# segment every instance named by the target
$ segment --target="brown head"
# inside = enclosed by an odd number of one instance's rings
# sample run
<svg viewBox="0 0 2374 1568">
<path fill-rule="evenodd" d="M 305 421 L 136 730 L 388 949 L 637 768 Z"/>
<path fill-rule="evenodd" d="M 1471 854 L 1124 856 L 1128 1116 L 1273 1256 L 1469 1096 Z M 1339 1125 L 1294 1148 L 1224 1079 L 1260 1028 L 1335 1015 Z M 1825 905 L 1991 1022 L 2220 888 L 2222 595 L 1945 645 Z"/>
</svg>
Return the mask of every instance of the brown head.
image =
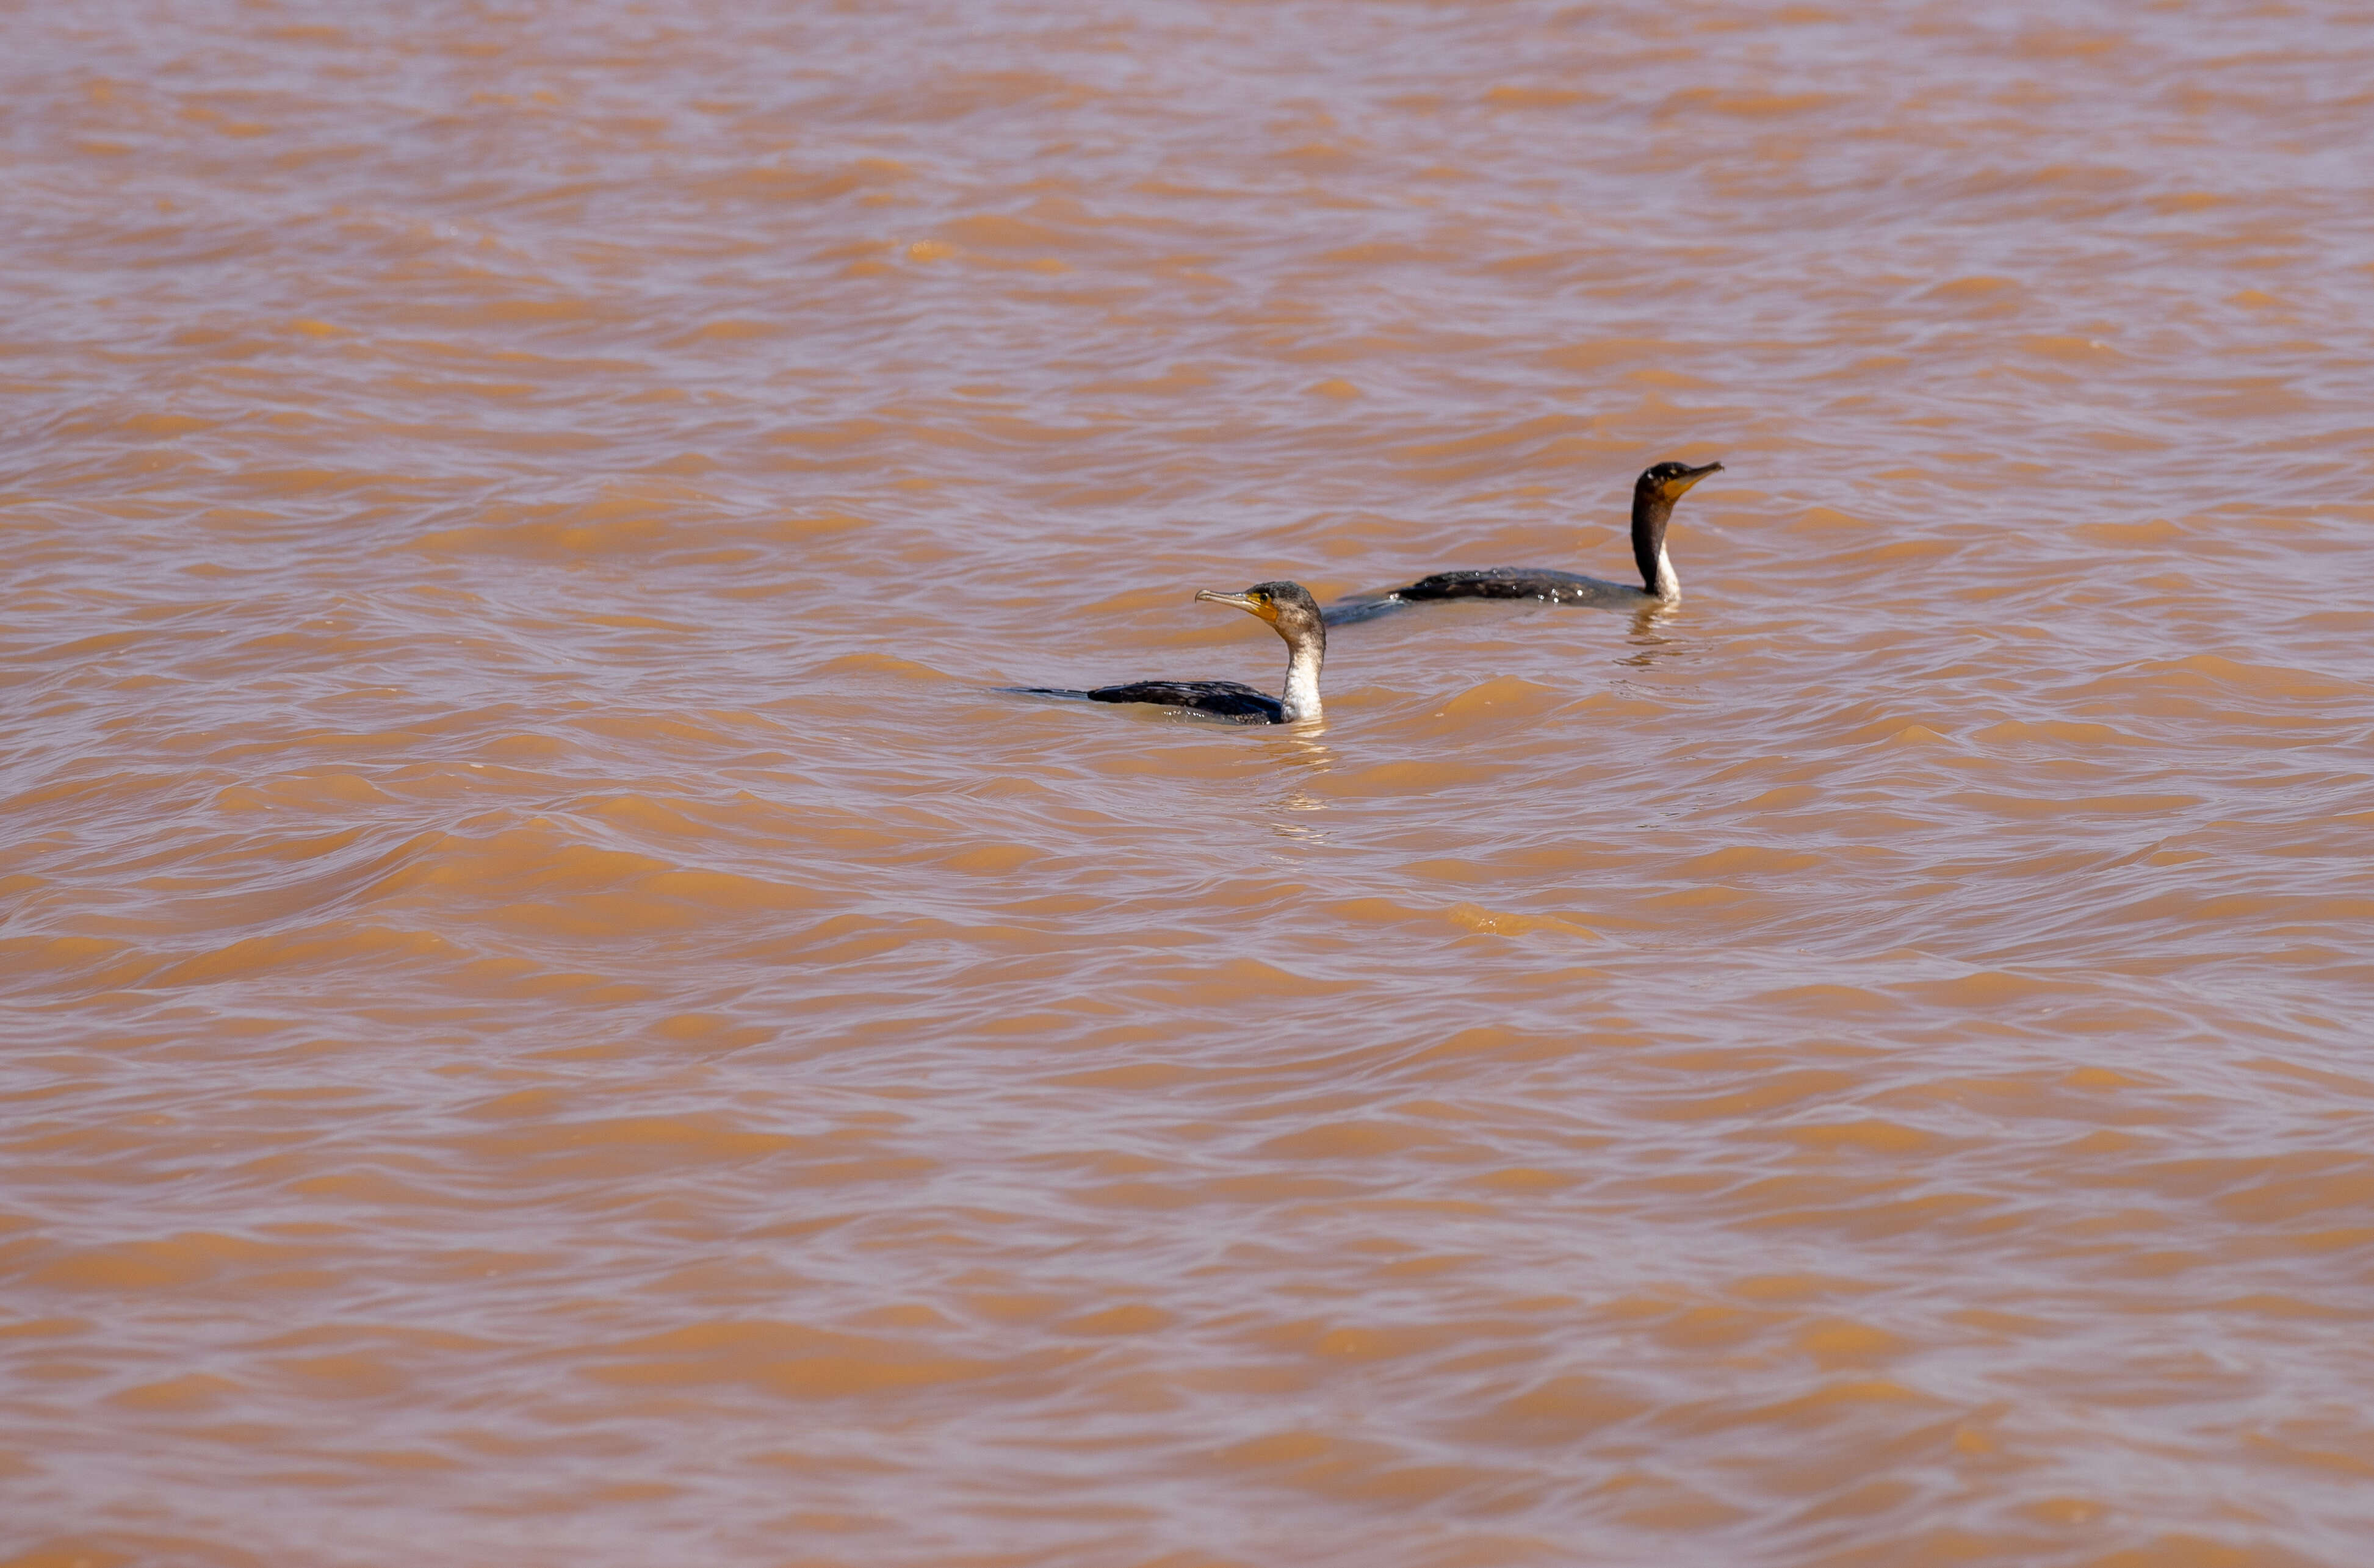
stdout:
<svg viewBox="0 0 2374 1568">
<path fill-rule="evenodd" d="M 1308 649 L 1313 656 L 1324 656 L 1325 628 L 1321 608 L 1312 595 L 1299 584 L 1281 579 L 1256 584 L 1240 594 L 1208 590 L 1197 591 L 1194 599 L 1234 605 L 1268 623 L 1299 656 Z"/>
<path fill-rule="evenodd" d="M 1702 478 L 1723 468 L 1720 462 L 1697 466 L 1667 460 L 1646 469 L 1636 481 L 1632 508 L 1632 536 L 1636 563 L 1642 573 L 1644 591 L 1659 598 L 1678 598 L 1678 583 L 1664 552 L 1665 532 L 1675 503 Z"/>
</svg>

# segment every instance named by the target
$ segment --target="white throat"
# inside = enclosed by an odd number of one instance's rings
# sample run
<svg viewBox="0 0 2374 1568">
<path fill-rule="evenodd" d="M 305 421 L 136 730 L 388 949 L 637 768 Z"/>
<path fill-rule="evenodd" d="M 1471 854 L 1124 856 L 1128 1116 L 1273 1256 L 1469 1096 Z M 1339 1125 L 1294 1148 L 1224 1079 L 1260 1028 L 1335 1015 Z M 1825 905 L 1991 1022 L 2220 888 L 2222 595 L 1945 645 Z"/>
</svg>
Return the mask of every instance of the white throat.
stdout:
<svg viewBox="0 0 2374 1568">
<path fill-rule="evenodd" d="M 1282 698 L 1285 721 L 1291 722 L 1320 717 L 1322 713 L 1319 677 L 1322 656 L 1316 649 L 1306 646 L 1294 649 L 1287 674 Z"/>
<path fill-rule="evenodd" d="M 1654 596 L 1661 600 L 1670 602 L 1679 600 L 1681 593 L 1680 581 L 1666 550 L 1661 541 L 1659 549 Z"/>
</svg>

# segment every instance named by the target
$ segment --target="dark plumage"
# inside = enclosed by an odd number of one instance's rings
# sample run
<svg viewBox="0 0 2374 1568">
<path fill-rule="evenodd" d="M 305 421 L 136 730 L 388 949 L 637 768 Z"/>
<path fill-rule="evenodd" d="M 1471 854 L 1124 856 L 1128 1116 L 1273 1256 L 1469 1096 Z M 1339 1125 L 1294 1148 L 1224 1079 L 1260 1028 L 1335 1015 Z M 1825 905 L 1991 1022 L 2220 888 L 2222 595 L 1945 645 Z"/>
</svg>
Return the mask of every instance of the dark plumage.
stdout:
<svg viewBox="0 0 2374 1568">
<path fill-rule="evenodd" d="M 1228 681 L 1140 681 L 1085 690 L 1055 688 L 1000 688 L 1018 694 L 1112 703 L 1146 703 L 1195 711 L 1242 723 L 1287 723 L 1321 716 L 1318 678 L 1325 649 L 1325 623 L 1316 600 L 1298 583 L 1281 580 L 1260 583 L 1240 594 L 1201 590 L 1194 599 L 1233 604 L 1263 619 L 1286 641 L 1291 652 L 1283 696 L 1275 697 L 1241 683 Z"/>
<path fill-rule="evenodd" d="M 1675 602 L 1679 599 L 1679 582 L 1665 550 L 1665 534 L 1675 502 L 1699 480 L 1723 467 L 1719 462 L 1698 467 L 1664 461 L 1641 473 L 1634 486 L 1631 524 L 1633 553 L 1642 579 L 1639 587 L 1546 568 L 1504 568 L 1456 570 L 1434 574 L 1401 588 L 1342 603 L 1327 611 L 1329 625 L 1343 625 L 1371 619 L 1406 603 L 1446 599 L 1527 599 L 1588 604 L 1633 604 L 1647 601 Z"/>
<path fill-rule="evenodd" d="M 1193 709 L 1246 722 L 1275 723 L 1284 721 L 1283 701 L 1241 683 L 1215 680 L 1211 681 L 1143 681 L 1074 692 L 1022 688 L 1039 695 L 1075 696 L 1107 703 L 1140 702 Z"/>
</svg>

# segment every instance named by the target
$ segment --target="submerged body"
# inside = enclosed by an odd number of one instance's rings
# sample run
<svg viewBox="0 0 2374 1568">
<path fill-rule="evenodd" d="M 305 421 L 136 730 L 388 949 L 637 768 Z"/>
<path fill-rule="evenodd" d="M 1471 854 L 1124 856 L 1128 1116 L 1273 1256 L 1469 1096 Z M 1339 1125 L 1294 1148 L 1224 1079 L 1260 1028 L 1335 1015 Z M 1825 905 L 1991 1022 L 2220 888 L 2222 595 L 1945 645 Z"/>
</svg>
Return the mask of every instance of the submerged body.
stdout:
<svg viewBox="0 0 2374 1568">
<path fill-rule="evenodd" d="M 1496 568 L 1466 569 L 1434 574 L 1392 592 L 1391 598 L 1411 603 L 1456 598 L 1536 599 L 1562 603 L 1630 603 L 1652 596 L 1639 587 L 1545 568 Z"/>
<path fill-rule="evenodd" d="M 1289 649 L 1289 661 L 1282 695 L 1275 696 L 1234 681 L 1140 681 L 1090 689 L 1001 688 L 1017 694 L 1113 703 L 1145 703 L 1198 712 L 1240 723 L 1280 725 L 1322 716 L 1318 678 L 1325 650 L 1325 622 L 1315 600 L 1300 584 L 1272 580 L 1234 594 L 1207 590 L 1197 592 L 1195 600 L 1234 604 L 1269 624 Z"/>
<path fill-rule="evenodd" d="M 1024 693 L 1111 703 L 1145 703 L 1193 710 L 1244 723 L 1279 723 L 1287 721 L 1282 700 L 1242 683 L 1228 681 L 1169 681 L 1150 680 L 1077 691 L 1046 688 L 1014 688 Z"/>
<path fill-rule="evenodd" d="M 1403 587 L 1338 604 L 1328 613 L 1328 623 L 1337 625 L 1369 619 L 1406 603 L 1450 599 L 1531 599 L 1561 603 L 1638 604 L 1645 602 L 1675 603 L 1680 598 L 1680 584 L 1665 545 L 1665 535 L 1674 505 L 1695 483 L 1723 467 L 1719 462 L 1697 467 L 1667 461 L 1644 471 L 1635 482 L 1632 509 L 1632 541 L 1636 565 L 1642 575 L 1639 587 L 1549 568 L 1471 568 L 1434 574 Z"/>
</svg>

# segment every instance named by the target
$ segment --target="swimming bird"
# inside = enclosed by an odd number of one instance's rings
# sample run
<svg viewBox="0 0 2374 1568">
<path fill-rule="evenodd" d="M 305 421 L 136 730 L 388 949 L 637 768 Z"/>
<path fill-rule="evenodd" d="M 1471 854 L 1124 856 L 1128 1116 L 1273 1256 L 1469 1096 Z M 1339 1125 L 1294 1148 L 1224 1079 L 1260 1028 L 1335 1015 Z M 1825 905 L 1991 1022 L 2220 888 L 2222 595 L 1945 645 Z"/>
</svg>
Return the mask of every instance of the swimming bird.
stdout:
<svg viewBox="0 0 2374 1568">
<path fill-rule="evenodd" d="M 1015 693 L 1112 703 L 1146 703 L 1198 711 L 1245 724 L 1281 724 L 1318 718 L 1322 715 L 1319 678 L 1327 636 L 1321 608 L 1308 590 L 1292 581 L 1275 580 L 1257 584 L 1239 594 L 1204 589 L 1193 599 L 1234 605 L 1265 621 L 1288 646 L 1290 657 L 1281 698 L 1234 681 L 1142 681 L 1086 690 L 1050 688 L 1001 688 Z"/>
<path fill-rule="evenodd" d="M 1664 544 L 1674 504 L 1697 483 L 1724 466 L 1718 462 L 1698 467 L 1667 460 L 1644 470 L 1634 485 L 1631 519 L 1633 554 L 1643 581 L 1641 588 L 1547 568 L 1501 568 L 1457 570 L 1435 574 L 1381 594 L 1347 601 L 1331 608 L 1327 619 L 1336 625 L 1369 619 L 1404 603 L 1446 599 L 1536 599 L 1553 602 L 1602 604 L 1678 602 L 1681 587 Z"/>
</svg>

